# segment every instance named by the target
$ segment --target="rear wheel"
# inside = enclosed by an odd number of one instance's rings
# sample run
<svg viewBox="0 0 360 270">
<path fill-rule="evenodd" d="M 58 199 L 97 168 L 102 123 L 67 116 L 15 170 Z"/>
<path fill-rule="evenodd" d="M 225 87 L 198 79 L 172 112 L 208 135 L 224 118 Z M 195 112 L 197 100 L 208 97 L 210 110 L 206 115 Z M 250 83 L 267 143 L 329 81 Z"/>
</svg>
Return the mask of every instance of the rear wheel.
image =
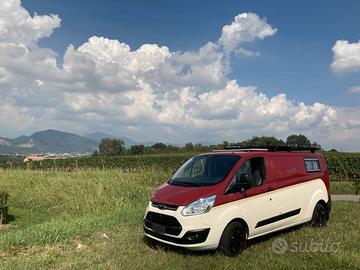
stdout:
<svg viewBox="0 0 360 270">
<path fill-rule="evenodd" d="M 224 255 L 233 257 L 238 255 L 245 249 L 247 244 L 246 241 L 246 231 L 244 227 L 240 222 L 235 221 L 230 223 L 226 226 L 226 227 L 221 237 L 219 245 L 219 251 L 223 253 Z"/>
<path fill-rule="evenodd" d="M 324 204 L 320 203 L 317 203 L 314 209 L 313 215 L 311 221 L 310 220 L 310 225 L 314 227 L 320 227 L 325 226 L 329 218 L 329 214 L 327 208 Z"/>
</svg>

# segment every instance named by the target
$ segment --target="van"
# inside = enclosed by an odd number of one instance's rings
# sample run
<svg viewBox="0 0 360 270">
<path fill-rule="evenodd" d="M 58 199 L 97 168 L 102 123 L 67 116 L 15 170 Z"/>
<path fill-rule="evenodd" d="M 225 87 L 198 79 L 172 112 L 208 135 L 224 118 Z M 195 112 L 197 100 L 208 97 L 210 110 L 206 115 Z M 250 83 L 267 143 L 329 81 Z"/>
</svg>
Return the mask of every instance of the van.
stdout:
<svg viewBox="0 0 360 270">
<path fill-rule="evenodd" d="M 316 152 L 317 148 L 309 147 L 300 148 L 292 147 L 257 148 L 245 149 L 234 147 L 234 149 L 227 149 L 198 155 L 191 158 L 178 169 L 167 182 L 156 189 L 151 196 L 144 219 L 144 232 L 147 237 L 168 244 L 194 250 L 209 250 L 216 249 L 228 256 L 237 256 L 246 246 L 247 240 L 304 223 L 319 227 L 324 225 L 328 222 L 331 204 L 329 174 L 323 156 Z"/>
</svg>

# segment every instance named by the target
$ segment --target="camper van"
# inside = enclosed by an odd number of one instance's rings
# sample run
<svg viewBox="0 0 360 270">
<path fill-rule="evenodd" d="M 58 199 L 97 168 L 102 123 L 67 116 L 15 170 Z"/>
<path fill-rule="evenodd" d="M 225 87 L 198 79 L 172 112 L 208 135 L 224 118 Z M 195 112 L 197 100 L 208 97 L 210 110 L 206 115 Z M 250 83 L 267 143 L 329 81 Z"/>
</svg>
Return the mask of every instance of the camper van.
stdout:
<svg viewBox="0 0 360 270">
<path fill-rule="evenodd" d="M 207 250 L 216 249 L 228 256 L 237 256 L 246 246 L 248 240 L 304 223 L 319 227 L 327 224 L 331 207 L 329 175 L 323 156 L 312 147 L 297 148 L 293 147 L 258 148 L 244 149 L 240 147 L 228 147 L 232 149 L 227 149 L 196 155 L 183 164 L 172 176 L 169 180 L 157 188 L 151 196 L 144 218 L 144 232 L 147 237 L 167 244 L 186 248 L 192 250 Z"/>
</svg>

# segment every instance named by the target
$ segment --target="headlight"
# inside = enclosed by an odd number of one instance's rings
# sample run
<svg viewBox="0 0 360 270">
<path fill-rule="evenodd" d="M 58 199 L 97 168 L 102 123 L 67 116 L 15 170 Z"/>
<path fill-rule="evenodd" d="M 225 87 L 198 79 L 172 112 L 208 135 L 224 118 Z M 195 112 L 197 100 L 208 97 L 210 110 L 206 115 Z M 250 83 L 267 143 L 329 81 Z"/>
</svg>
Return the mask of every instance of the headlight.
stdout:
<svg viewBox="0 0 360 270">
<path fill-rule="evenodd" d="M 200 198 L 199 200 L 195 201 L 184 207 L 181 213 L 184 216 L 188 216 L 197 215 L 209 212 L 213 205 L 214 205 L 216 197 L 216 195 L 211 196 L 206 198 Z"/>
</svg>

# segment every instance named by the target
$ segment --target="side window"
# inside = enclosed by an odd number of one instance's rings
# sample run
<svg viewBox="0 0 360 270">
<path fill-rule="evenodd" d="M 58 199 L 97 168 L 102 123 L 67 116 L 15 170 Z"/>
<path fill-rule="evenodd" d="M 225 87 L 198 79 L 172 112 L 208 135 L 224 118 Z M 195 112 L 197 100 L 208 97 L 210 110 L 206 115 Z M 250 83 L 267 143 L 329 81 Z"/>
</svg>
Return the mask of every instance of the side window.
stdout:
<svg viewBox="0 0 360 270">
<path fill-rule="evenodd" d="M 251 187 L 253 187 L 258 186 L 262 184 L 266 177 L 265 166 L 264 162 L 264 158 L 260 157 L 256 157 L 258 158 L 252 158 L 251 161 Z"/>
<path fill-rule="evenodd" d="M 317 172 L 321 171 L 319 159 L 315 158 L 305 158 L 304 161 L 307 173 L 308 172 Z"/>
<path fill-rule="evenodd" d="M 237 172 L 235 176 L 237 178 L 235 179 L 232 180 L 236 181 L 236 179 L 240 182 L 240 178 L 241 174 L 249 175 L 248 176 L 250 180 L 251 178 L 251 161 L 249 160 L 245 162 L 246 163 L 242 165 Z"/>
<path fill-rule="evenodd" d="M 242 183 L 241 175 L 246 175 L 249 182 L 249 188 L 259 186 L 263 183 L 266 177 L 264 158 L 260 157 L 256 157 L 246 161 L 239 169 L 235 175 L 234 176 L 227 189 L 225 193 L 229 193 L 238 191 L 240 190 L 236 187 L 238 183 Z"/>
</svg>

